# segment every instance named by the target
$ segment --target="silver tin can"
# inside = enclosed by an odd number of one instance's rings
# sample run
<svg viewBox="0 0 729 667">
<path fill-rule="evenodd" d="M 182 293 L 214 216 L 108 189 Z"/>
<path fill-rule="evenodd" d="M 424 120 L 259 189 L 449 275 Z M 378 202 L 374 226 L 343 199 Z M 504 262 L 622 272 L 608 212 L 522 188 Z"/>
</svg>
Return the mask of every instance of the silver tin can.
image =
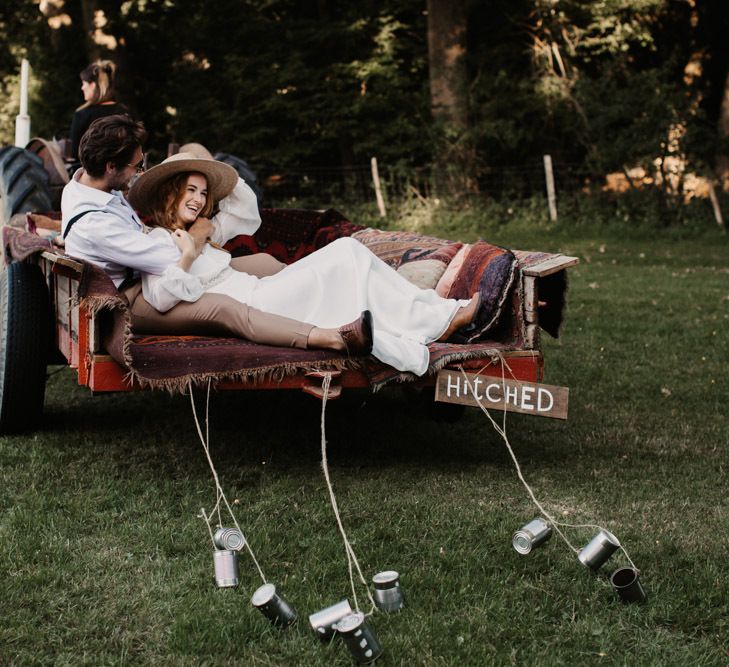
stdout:
<svg viewBox="0 0 729 667">
<path fill-rule="evenodd" d="M 309 621 L 312 627 L 322 641 L 328 641 L 334 636 L 335 630 L 334 625 L 340 620 L 353 612 L 347 598 L 337 603 L 312 614 L 309 617 Z"/>
<path fill-rule="evenodd" d="M 295 611 L 284 598 L 277 593 L 275 585 L 270 583 L 266 583 L 257 589 L 254 593 L 251 599 L 253 606 L 257 608 L 275 625 L 282 628 L 285 628 L 295 623 L 297 619 L 297 615 Z"/>
<path fill-rule="evenodd" d="M 240 551 L 245 545 L 245 539 L 242 533 L 236 528 L 230 528 L 220 527 L 215 533 L 213 539 L 215 546 L 220 549 L 225 550 Z"/>
<path fill-rule="evenodd" d="M 620 542 L 613 534 L 606 530 L 600 530 L 592 539 L 581 551 L 578 556 L 579 561 L 584 565 L 590 568 L 595 572 L 603 565 L 620 546 Z"/>
<path fill-rule="evenodd" d="M 374 575 L 372 581 L 374 585 L 374 600 L 376 605 L 380 610 L 388 612 L 398 611 L 403 608 L 404 602 L 403 593 L 400 584 L 398 571 L 384 571 Z"/>
<path fill-rule="evenodd" d="M 374 661 L 382 654 L 383 650 L 373 631 L 371 626 L 362 612 L 353 612 L 339 621 L 335 627 L 357 662 L 361 664 L 366 664 Z"/>
<path fill-rule="evenodd" d="M 523 526 L 513 534 L 512 541 L 513 548 L 519 553 L 524 555 L 529 554 L 532 550 L 545 542 L 551 537 L 552 531 L 551 525 L 546 521 L 538 517 Z"/>
<path fill-rule="evenodd" d="M 238 586 L 239 581 L 238 574 L 237 553 L 229 550 L 215 550 L 213 553 L 214 560 L 215 582 L 217 586 L 221 588 Z"/>
<path fill-rule="evenodd" d="M 646 592 L 640 581 L 638 571 L 631 567 L 622 567 L 617 570 L 611 575 L 610 579 L 614 589 L 621 601 L 625 603 L 643 603 L 647 598 Z"/>
</svg>

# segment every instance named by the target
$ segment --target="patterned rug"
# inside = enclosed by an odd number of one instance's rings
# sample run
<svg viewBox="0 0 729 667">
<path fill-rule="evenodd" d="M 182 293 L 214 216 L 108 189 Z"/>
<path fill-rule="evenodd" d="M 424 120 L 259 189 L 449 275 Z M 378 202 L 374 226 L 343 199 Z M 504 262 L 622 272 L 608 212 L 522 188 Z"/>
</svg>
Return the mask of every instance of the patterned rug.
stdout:
<svg viewBox="0 0 729 667">
<path fill-rule="evenodd" d="M 336 210 L 317 211 L 293 209 L 260 209 L 262 224 L 253 236 L 241 235 L 229 241 L 225 246 L 233 257 L 249 255 L 264 252 L 270 254 L 280 261 L 289 264 L 307 255 L 339 237 L 351 235 L 364 227 L 353 223 Z"/>
</svg>

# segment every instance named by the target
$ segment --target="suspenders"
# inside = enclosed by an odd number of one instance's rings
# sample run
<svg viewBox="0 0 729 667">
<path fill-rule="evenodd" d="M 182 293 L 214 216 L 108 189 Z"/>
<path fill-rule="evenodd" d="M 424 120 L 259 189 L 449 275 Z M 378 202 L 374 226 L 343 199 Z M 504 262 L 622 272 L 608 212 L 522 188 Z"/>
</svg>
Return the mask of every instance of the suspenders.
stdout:
<svg viewBox="0 0 729 667">
<path fill-rule="evenodd" d="M 100 210 L 91 209 L 81 212 L 70 219 L 63 233 L 63 239 L 65 240 L 74 224 L 86 214 L 94 212 L 103 212 Z M 126 266 L 125 274 L 125 278 L 118 288 L 120 291 L 137 282 L 139 278 L 134 278 L 134 273 L 132 269 Z"/>
<path fill-rule="evenodd" d="M 101 212 L 101 210 L 95 210 L 87 210 L 80 213 L 70 219 L 64 231 L 62 236 L 64 240 L 65 240 L 71 229 L 76 222 L 85 215 L 92 212 Z"/>
</svg>

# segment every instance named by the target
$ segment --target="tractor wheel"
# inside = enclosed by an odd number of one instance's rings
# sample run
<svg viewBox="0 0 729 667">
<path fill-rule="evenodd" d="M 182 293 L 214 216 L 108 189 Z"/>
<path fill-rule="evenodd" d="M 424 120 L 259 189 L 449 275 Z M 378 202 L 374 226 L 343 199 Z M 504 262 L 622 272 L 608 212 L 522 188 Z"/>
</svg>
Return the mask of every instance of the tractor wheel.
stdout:
<svg viewBox="0 0 729 667">
<path fill-rule="evenodd" d="M 42 159 L 30 151 L 13 146 L 0 147 L 0 226 L 9 224 L 11 217 L 16 214 L 34 211 L 43 212 L 52 210 L 52 201 L 48 183 L 48 175 L 44 168 Z"/>
<path fill-rule="evenodd" d="M 46 382 L 46 365 L 50 338 L 49 297 L 47 286 L 40 268 L 34 265 L 15 261 L 0 276 L 0 434 L 26 431 L 38 425 L 42 417 Z"/>
</svg>

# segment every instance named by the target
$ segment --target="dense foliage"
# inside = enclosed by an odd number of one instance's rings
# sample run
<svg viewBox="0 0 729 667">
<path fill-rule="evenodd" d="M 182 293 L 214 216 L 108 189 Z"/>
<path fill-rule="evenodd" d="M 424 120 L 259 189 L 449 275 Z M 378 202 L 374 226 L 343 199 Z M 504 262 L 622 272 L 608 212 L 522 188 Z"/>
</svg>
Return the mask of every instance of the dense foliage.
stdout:
<svg viewBox="0 0 729 667">
<path fill-rule="evenodd" d="M 343 166 L 366 163 L 372 154 L 388 165 L 424 166 L 446 154 L 439 148 L 448 143 L 471 150 L 473 175 L 482 178 L 494 164 L 516 165 L 550 152 L 558 162 L 580 164 L 593 177 L 616 171 L 634 174 L 637 166 L 663 190 L 680 188 L 668 173 L 710 173 L 727 147 L 720 126 L 729 55 L 729 5 L 721 0 L 457 0 L 466 5 L 468 87 L 462 93 L 469 109 L 466 130 L 432 120 L 429 84 L 428 30 L 450 30 L 453 26 L 429 25 L 425 0 L 387 0 L 338 3 L 327 0 L 186 0 L 58 0 L 37 4 L 30 0 L 14 0 L 0 8 L 0 132 L 3 142 L 12 139 L 12 120 L 17 110 L 17 70 L 21 55 L 31 60 L 35 80 L 31 109 L 35 134 L 46 136 L 66 134 L 72 111 L 81 101 L 77 74 L 93 56 L 111 57 L 119 63 L 119 95 L 151 130 L 151 147 L 161 153 L 169 142 L 199 141 L 214 149 L 240 154 L 256 165 L 294 165 Z"/>
</svg>

